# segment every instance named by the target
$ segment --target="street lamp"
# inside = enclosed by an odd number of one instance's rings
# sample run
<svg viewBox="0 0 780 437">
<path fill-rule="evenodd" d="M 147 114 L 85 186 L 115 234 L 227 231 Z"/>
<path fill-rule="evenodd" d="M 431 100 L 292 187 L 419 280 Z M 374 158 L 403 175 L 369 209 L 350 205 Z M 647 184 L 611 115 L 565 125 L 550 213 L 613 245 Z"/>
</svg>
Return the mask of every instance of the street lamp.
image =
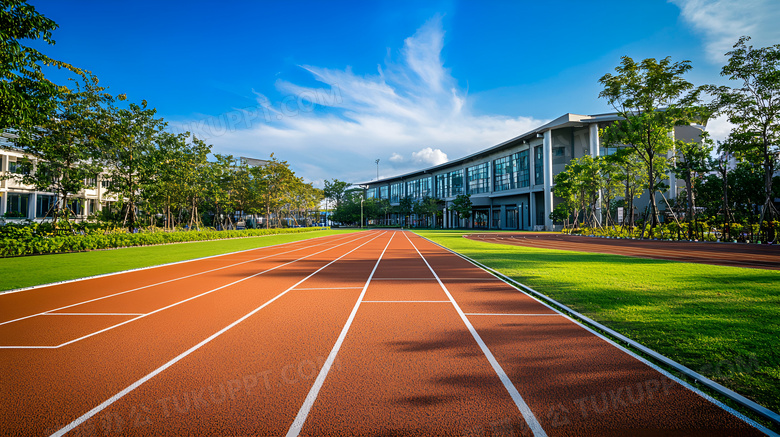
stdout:
<svg viewBox="0 0 780 437">
<path fill-rule="evenodd" d="M 378 174 L 379 168 L 378 168 L 380 160 L 381 159 L 376 159 L 375 161 L 377 168 L 377 181 L 379 178 L 379 172 Z"/>
<path fill-rule="evenodd" d="M 362 230 L 363 226 L 363 203 L 365 199 L 361 199 L 361 216 L 360 227 Z"/>
</svg>

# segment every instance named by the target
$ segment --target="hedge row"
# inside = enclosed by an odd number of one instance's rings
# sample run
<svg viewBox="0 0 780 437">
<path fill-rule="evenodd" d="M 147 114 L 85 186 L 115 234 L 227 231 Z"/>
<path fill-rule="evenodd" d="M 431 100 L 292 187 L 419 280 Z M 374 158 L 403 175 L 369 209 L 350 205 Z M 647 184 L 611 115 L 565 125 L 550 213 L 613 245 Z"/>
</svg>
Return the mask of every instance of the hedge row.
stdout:
<svg viewBox="0 0 780 437">
<path fill-rule="evenodd" d="M 329 228 L 290 228 L 256 229 L 221 231 L 210 229 L 198 231 L 176 231 L 170 232 L 158 230 L 133 233 L 123 231 L 105 232 L 86 232 L 73 235 L 56 235 L 51 232 L 43 232 L 34 225 L 26 226 L 0 227 L 0 257 L 7 257 L 38 254 L 47 254 L 138 246 L 143 246 L 182 242 L 214 240 L 280 234 L 308 232 Z"/>
<path fill-rule="evenodd" d="M 693 239 L 700 241 L 727 241 L 753 243 L 760 242 L 761 238 L 758 224 L 748 225 L 737 223 L 731 223 L 728 241 L 723 230 L 723 226 L 716 228 L 710 226 L 705 222 L 700 222 L 693 225 L 684 222 L 679 225 L 672 223 L 659 225 L 653 229 L 645 229 L 641 226 L 637 226 L 632 230 L 621 227 L 580 228 L 564 230 L 563 233 L 591 236 L 631 239 L 645 238 L 662 240 L 683 241 L 688 240 L 688 227 L 692 226 Z M 772 231 L 780 227 L 780 222 L 774 221 L 767 224 L 767 228 Z"/>
</svg>

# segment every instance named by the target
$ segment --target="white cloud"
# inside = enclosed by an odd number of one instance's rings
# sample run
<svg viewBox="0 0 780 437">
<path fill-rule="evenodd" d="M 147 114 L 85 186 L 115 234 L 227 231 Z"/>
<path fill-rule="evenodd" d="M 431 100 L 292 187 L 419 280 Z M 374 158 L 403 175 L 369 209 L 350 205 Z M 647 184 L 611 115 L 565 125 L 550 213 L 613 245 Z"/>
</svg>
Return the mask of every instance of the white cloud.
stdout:
<svg viewBox="0 0 780 437">
<path fill-rule="evenodd" d="M 743 35 L 751 36 L 750 44 L 757 48 L 780 43 L 780 3 L 776 0 L 669 0 L 680 8 L 683 19 L 692 25 L 695 30 L 703 36 L 706 51 L 710 60 L 719 64 L 725 62 L 724 54 L 732 49 L 734 43 Z"/>
<path fill-rule="evenodd" d="M 395 163 L 399 163 L 404 161 L 404 157 L 403 156 L 399 154 L 394 152 L 389 159 L 390 161 Z"/>
<path fill-rule="evenodd" d="M 435 150 L 430 147 L 426 147 L 417 152 L 413 152 L 412 155 L 413 162 L 418 164 L 431 165 L 435 166 L 436 165 L 442 164 L 448 161 L 447 155 L 444 152 L 437 148 Z"/>
<path fill-rule="evenodd" d="M 387 61 L 378 67 L 376 74 L 356 75 L 349 66 L 343 70 L 306 65 L 302 67 L 322 84 L 321 88 L 306 87 L 284 80 L 277 80 L 276 87 L 285 97 L 280 102 L 272 103 L 257 91 L 259 107 L 208 118 L 215 124 L 224 126 L 205 133 L 215 152 L 262 158 L 274 153 L 279 158 L 288 161 L 299 176 L 320 186 L 323 179 L 335 178 L 357 183 L 376 178 L 376 159 L 380 159 L 379 168 L 380 177 L 389 177 L 445 162 L 448 156 L 461 157 L 496 144 L 530 130 L 546 122 L 529 117 L 510 117 L 499 115 L 479 115 L 470 113 L 467 93 L 460 89 L 441 59 L 444 33 L 439 18 L 434 18 L 418 29 L 414 35 L 404 40 L 399 59 Z M 192 121 L 184 127 L 197 132 L 196 126 L 208 128 L 208 124 Z M 437 144 L 435 150 L 427 144 Z"/>
</svg>

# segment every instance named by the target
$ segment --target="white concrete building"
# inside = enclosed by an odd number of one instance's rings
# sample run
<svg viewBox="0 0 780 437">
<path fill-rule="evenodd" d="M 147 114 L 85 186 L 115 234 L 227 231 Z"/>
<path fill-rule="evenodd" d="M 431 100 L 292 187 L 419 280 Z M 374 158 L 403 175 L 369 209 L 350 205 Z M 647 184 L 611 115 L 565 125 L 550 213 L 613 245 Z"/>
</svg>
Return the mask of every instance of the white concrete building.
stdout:
<svg viewBox="0 0 780 437">
<path fill-rule="evenodd" d="M 553 194 L 553 179 L 570 161 L 587 155 L 596 156 L 613 153 L 615 149 L 606 149 L 600 145 L 599 130 L 620 119 L 616 114 L 582 115 L 567 113 L 551 122 L 485 150 L 436 166 L 397 176 L 359 184 L 364 187 L 368 198 L 389 199 L 391 205 L 396 205 L 407 195 L 415 201 L 427 196 L 444 200 L 444 210 L 437 226 L 446 228 L 463 227 L 494 229 L 549 230 L 555 229 L 549 215 L 558 201 Z M 470 195 L 473 207 L 471 220 L 458 220 L 451 209 L 452 201 L 460 194 Z M 697 139 L 702 126 L 680 126 L 675 129 L 675 137 L 679 139 Z M 670 174 L 670 191 L 666 193 L 667 200 L 673 200 L 684 185 Z M 642 211 L 647 203 L 647 195 L 634 202 Z M 384 220 L 387 225 L 400 223 L 400 217 L 391 216 Z M 659 195 L 658 204 L 660 209 L 663 202 Z"/>
</svg>

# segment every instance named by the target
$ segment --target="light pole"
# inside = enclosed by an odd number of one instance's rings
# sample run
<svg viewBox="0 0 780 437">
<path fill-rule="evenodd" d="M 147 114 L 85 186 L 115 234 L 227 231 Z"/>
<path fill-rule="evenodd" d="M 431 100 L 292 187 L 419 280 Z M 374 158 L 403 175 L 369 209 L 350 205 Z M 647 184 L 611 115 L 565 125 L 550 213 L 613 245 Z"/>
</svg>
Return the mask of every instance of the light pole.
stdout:
<svg viewBox="0 0 780 437">
<path fill-rule="evenodd" d="M 379 175 L 378 170 L 379 172 L 379 166 L 378 168 L 380 160 L 381 159 L 376 159 L 375 161 L 377 168 L 377 180 L 379 179 Z"/>
<path fill-rule="evenodd" d="M 361 199 L 361 216 L 360 227 L 362 230 L 363 226 L 363 203 L 365 199 Z"/>
</svg>

